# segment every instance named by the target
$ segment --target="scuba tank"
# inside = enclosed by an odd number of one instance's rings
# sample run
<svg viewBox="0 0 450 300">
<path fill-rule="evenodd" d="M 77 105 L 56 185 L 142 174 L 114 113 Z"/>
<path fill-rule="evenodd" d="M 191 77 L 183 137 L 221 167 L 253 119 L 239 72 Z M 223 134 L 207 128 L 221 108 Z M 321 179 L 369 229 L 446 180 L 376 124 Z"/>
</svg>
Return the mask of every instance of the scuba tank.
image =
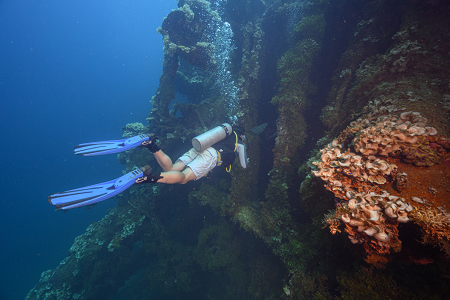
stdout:
<svg viewBox="0 0 450 300">
<path fill-rule="evenodd" d="M 212 129 L 192 139 L 192 143 L 193 147 L 197 152 L 201 152 L 214 144 L 224 139 L 232 133 L 232 126 L 227 123 L 223 123 L 223 124 Z"/>
</svg>

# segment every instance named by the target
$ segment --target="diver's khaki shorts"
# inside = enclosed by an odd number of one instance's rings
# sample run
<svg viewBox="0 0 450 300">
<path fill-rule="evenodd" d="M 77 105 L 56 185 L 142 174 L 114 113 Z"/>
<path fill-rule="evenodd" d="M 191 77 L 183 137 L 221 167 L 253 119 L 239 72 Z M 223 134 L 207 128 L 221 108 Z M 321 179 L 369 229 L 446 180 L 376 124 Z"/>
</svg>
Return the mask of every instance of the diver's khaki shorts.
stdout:
<svg viewBox="0 0 450 300">
<path fill-rule="evenodd" d="M 210 147 L 199 153 L 192 148 L 178 159 L 182 162 L 193 171 L 196 177 L 196 180 L 201 178 L 204 176 L 216 166 L 218 161 L 218 156 L 217 152 L 214 148 Z"/>
</svg>

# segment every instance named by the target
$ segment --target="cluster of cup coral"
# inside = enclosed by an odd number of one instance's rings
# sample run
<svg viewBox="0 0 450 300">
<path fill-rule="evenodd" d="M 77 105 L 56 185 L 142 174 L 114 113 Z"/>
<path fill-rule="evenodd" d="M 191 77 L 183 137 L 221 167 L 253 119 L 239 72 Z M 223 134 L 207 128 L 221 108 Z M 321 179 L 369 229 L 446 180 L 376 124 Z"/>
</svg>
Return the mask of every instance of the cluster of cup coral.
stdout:
<svg viewBox="0 0 450 300">
<path fill-rule="evenodd" d="M 396 172 L 396 166 L 373 156 L 366 158 L 348 151 L 341 153 L 341 146 L 336 139 L 322 151 L 321 162 L 312 162 L 318 168 L 312 173 L 327 182 L 326 187 L 338 197 L 344 200 L 336 212 L 335 218 L 346 224 L 346 229 L 353 244 L 367 242 L 377 249 L 377 252 L 388 253 L 390 248 L 399 249 L 400 244 L 396 228 L 399 222 L 405 223 L 409 221 L 408 214 L 414 209 L 405 199 L 391 195 L 377 186 L 386 182 L 385 176 L 393 176 Z M 339 223 L 330 224 L 331 233 L 336 233 Z"/>
<path fill-rule="evenodd" d="M 438 134 L 435 128 L 426 126 L 427 120 L 420 113 L 411 111 L 406 112 L 404 108 L 399 108 L 394 105 L 384 105 L 383 101 L 376 100 L 365 107 L 367 113 L 365 118 L 360 118 L 352 123 L 341 134 L 338 138 L 321 150 L 320 160 L 312 162 L 314 166 L 313 174 L 326 182 L 325 187 L 334 193 L 336 197 L 342 199 L 335 212 L 326 216 L 325 220 L 333 234 L 339 231 L 338 226 L 343 222 L 352 244 L 363 243 L 367 252 L 382 254 L 388 254 L 392 248 L 396 252 L 401 249 L 401 243 L 398 237 L 397 227 L 399 223 L 408 223 L 411 218 L 410 214 L 414 211 L 415 200 L 401 197 L 392 194 L 381 188 L 382 184 L 398 182 L 398 188 L 407 178 L 407 174 L 398 170 L 395 160 L 387 158 L 392 157 L 417 166 L 429 166 L 439 163 L 440 157 L 432 150 L 430 155 L 424 151 L 412 151 L 411 149 L 421 149 L 419 143 L 424 144 L 428 137 Z"/>
<path fill-rule="evenodd" d="M 362 130 L 354 142 L 355 150 L 366 156 L 372 155 L 391 156 L 398 156 L 403 155 L 403 160 L 408 163 L 413 163 L 419 166 L 430 166 L 439 163 L 439 157 L 432 151 L 428 151 L 421 146 L 425 140 L 425 137 L 437 134 L 437 130 L 433 127 L 426 126 L 427 119 L 422 117 L 420 113 L 411 111 L 404 112 L 396 116 L 391 115 L 381 116 L 376 119 L 374 124 Z"/>
</svg>

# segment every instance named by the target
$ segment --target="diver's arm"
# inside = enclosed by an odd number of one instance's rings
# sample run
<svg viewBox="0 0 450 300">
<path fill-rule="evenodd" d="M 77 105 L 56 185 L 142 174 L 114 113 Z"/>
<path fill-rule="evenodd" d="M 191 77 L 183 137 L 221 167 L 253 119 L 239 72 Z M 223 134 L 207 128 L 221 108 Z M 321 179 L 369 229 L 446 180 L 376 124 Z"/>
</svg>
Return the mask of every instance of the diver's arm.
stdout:
<svg viewBox="0 0 450 300">
<path fill-rule="evenodd" d="M 236 150 L 239 156 L 240 163 L 243 168 L 247 168 L 248 164 L 248 159 L 246 153 L 246 145 L 239 141 L 237 144 Z"/>
</svg>

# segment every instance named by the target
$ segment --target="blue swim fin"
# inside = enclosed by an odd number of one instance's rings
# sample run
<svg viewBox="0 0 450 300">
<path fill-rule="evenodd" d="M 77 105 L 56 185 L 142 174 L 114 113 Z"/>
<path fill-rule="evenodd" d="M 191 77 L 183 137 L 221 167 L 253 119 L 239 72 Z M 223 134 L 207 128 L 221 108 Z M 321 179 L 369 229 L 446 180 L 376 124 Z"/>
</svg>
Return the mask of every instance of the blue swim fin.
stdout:
<svg viewBox="0 0 450 300">
<path fill-rule="evenodd" d="M 121 152 L 132 149 L 136 147 L 142 146 L 146 146 L 144 142 L 149 141 L 150 137 L 146 133 L 126 139 L 120 140 L 103 141 L 88 143 L 77 145 L 74 149 L 73 153 L 77 155 L 86 156 L 91 156 L 108 154 Z"/>
<path fill-rule="evenodd" d="M 117 179 L 106 182 L 93 185 L 60 193 L 56 193 L 49 196 L 48 199 L 49 203 L 58 209 L 66 210 L 82 206 L 93 204 L 110 198 L 124 191 L 137 182 L 135 180 L 144 176 L 144 172 L 138 169 L 124 175 Z"/>
</svg>

